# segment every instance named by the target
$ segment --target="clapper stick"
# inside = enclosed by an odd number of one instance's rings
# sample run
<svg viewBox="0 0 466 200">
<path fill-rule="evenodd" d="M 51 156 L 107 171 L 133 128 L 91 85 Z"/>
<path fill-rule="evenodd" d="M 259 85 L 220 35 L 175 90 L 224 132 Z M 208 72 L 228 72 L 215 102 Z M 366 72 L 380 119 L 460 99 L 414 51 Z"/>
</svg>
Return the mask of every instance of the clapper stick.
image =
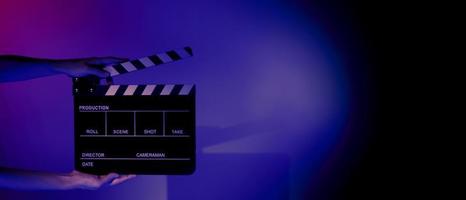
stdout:
<svg viewBox="0 0 466 200">
<path fill-rule="evenodd" d="M 184 48 L 172 50 L 162 53 L 145 57 L 135 60 L 133 60 L 117 64 L 107 66 L 102 69 L 109 72 L 111 77 L 143 69 L 150 67 L 157 66 L 159 65 L 173 62 L 193 56 L 192 48 L 188 47 L 184 47 Z"/>
</svg>

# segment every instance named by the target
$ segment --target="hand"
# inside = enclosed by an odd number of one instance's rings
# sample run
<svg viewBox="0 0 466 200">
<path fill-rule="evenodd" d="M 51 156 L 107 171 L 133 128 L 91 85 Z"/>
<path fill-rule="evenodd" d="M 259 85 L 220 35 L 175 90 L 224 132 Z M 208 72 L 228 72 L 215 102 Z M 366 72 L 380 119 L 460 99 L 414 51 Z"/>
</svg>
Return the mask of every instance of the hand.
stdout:
<svg viewBox="0 0 466 200">
<path fill-rule="evenodd" d="M 68 189 L 84 189 L 95 190 L 105 186 L 112 186 L 120 184 L 132 178 L 136 177 L 136 175 L 119 175 L 115 173 L 111 173 L 106 175 L 93 175 L 84 173 L 77 171 L 73 171 L 68 175 L 64 177 L 64 186 Z"/>
<path fill-rule="evenodd" d="M 101 69 L 105 66 L 119 63 L 124 62 L 129 60 L 124 58 L 108 57 L 95 57 L 93 58 L 77 59 L 57 61 L 57 62 L 53 64 L 53 69 L 58 72 L 66 74 L 72 77 L 81 77 L 90 75 L 94 75 L 103 78 L 107 77 L 111 74 Z"/>
</svg>

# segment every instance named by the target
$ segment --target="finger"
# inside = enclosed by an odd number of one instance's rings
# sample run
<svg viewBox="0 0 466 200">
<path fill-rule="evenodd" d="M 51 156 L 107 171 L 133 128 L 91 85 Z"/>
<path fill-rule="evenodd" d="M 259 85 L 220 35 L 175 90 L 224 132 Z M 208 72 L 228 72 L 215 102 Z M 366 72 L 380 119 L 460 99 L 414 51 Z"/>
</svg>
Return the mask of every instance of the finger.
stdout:
<svg viewBox="0 0 466 200">
<path fill-rule="evenodd" d="M 89 75 L 93 75 L 97 76 L 101 78 L 105 78 L 110 76 L 110 73 L 106 71 L 99 69 L 91 67 L 88 67 L 86 70 L 86 74 Z"/>
<path fill-rule="evenodd" d="M 135 177 L 137 176 L 135 175 L 124 175 L 122 176 L 121 176 L 113 180 L 110 185 L 113 186 L 120 184 L 126 181 L 134 178 Z"/>
<path fill-rule="evenodd" d="M 119 175 L 115 173 L 111 173 L 102 177 L 99 177 L 99 182 L 100 186 L 107 185 L 109 184 L 114 180 L 119 177 Z"/>
<path fill-rule="evenodd" d="M 110 184 L 112 186 L 118 185 L 131 179 L 135 177 L 133 176 L 121 176 L 113 180 Z"/>
<path fill-rule="evenodd" d="M 93 65 L 109 65 L 124 62 L 130 60 L 126 58 L 110 57 L 98 57 L 96 58 L 91 58 L 86 60 L 86 64 Z"/>
</svg>

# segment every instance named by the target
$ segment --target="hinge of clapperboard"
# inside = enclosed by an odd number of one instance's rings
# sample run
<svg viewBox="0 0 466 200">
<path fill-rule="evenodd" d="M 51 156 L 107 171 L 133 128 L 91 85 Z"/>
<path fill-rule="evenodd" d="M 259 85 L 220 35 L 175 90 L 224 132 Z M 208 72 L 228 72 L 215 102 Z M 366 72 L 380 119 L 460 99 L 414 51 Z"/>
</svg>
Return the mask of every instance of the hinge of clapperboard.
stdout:
<svg viewBox="0 0 466 200">
<path fill-rule="evenodd" d="M 191 47 L 183 47 L 185 48 L 176 49 L 138 59 L 116 64 L 102 67 L 106 71 L 111 75 L 105 79 L 106 85 L 113 85 L 113 79 L 112 77 L 123 74 L 144 69 L 150 67 L 152 67 L 177 61 L 193 56 L 193 52 Z M 73 78 L 73 93 L 76 94 L 93 93 L 100 82 L 100 78 L 96 77 L 88 77 L 84 78 Z"/>
</svg>

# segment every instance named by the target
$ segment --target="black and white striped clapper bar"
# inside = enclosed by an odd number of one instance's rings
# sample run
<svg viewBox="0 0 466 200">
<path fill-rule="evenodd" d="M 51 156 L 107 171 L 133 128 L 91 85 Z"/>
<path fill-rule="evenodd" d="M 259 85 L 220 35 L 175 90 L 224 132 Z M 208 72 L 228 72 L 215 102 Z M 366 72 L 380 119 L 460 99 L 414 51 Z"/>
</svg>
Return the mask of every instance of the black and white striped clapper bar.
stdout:
<svg viewBox="0 0 466 200">
<path fill-rule="evenodd" d="M 158 84 L 158 83 L 143 85 L 100 84 L 101 79 L 93 77 L 73 78 L 74 111 L 75 131 L 75 168 L 79 171 L 94 174 L 106 174 L 112 172 L 123 174 L 154 174 L 175 175 L 192 174 L 195 169 L 195 86 L 191 84 Z M 103 67 L 111 76 L 115 76 L 159 65 L 184 59 L 193 55 L 191 48 L 186 47 L 130 61 Z"/>
</svg>

